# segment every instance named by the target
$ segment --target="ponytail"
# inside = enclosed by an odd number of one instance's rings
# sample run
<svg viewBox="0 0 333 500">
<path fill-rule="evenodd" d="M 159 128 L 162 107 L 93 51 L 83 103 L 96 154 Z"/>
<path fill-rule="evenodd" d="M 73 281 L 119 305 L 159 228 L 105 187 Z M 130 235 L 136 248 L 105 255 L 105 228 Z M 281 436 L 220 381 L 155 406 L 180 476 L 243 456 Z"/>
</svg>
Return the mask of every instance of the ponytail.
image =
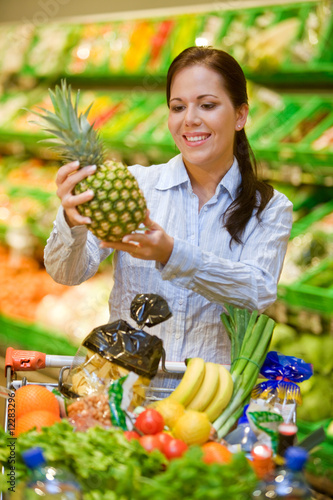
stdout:
<svg viewBox="0 0 333 500">
<path fill-rule="evenodd" d="M 256 209 L 256 216 L 260 221 L 260 214 L 273 196 L 273 187 L 257 178 L 257 163 L 253 152 L 249 143 L 244 128 L 235 134 L 234 154 L 238 162 L 241 175 L 241 183 L 239 187 L 238 196 L 228 208 L 223 216 L 223 222 L 231 237 L 230 246 L 234 239 L 238 244 L 242 243 L 241 237 L 249 220 L 252 216 L 253 210 Z"/>
</svg>

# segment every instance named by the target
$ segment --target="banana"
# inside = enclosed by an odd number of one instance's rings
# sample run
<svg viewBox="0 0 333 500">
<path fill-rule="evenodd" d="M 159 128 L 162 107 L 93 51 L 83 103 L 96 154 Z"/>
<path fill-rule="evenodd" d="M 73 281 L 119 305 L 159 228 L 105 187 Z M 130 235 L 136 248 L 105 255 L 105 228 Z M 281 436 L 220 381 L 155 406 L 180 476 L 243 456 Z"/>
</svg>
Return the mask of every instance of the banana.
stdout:
<svg viewBox="0 0 333 500">
<path fill-rule="evenodd" d="M 169 398 L 173 399 L 186 406 L 189 401 L 193 398 L 199 389 L 205 375 L 205 362 L 202 358 L 196 357 L 198 358 L 191 358 L 188 363 L 187 367 L 183 376 L 179 384 L 175 390 L 170 394 Z"/>
<path fill-rule="evenodd" d="M 230 372 L 222 365 L 217 365 L 219 373 L 219 384 L 215 396 L 211 402 L 204 411 L 208 416 L 210 422 L 214 422 L 220 415 L 225 407 L 227 406 L 232 396 L 233 390 L 233 381 Z"/>
<path fill-rule="evenodd" d="M 200 411 L 204 411 L 206 407 L 210 404 L 214 397 L 218 388 L 219 382 L 219 365 L 215 363 L 209 362 L 205 362 L 205 375 L 202 383 L 199 389 L 191 401 L 187 404 L 186 409 L 190 409 Z"/>
</svg>

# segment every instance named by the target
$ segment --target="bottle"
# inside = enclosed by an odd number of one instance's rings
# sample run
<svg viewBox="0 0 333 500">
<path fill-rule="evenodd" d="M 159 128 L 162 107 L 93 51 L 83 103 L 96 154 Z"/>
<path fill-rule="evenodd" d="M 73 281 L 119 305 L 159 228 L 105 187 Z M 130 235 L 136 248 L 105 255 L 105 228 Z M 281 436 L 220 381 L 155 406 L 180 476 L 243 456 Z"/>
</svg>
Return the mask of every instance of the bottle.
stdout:
<svg viewBox="0 0 333 500">
<path fill-rule="evenodd" d="M 41 448 L 36 447 L 26 451 L 21 455 L 24 461 L 31 471 L 30 477 L 24 489 L 23 500 L 33 500 L 43 498 L 43 499 L 62 500 L 81 500 L 82 496 L 81 489 L 74 476 L 67 470 L 52 467 L 47 464 Z"/>
<path fill-rule="evenodd" d="M 308 456 L 307 452 L 303 448 L 297 447 L 289 447 L 285 453 L 285 466 L 278 468 L 273 472 L 267 475 L 257 486 L 252 495 L 252 500 L 267 500 L 268 498 L 276 500 L 311 500 L 311 492 L 303 473 L 303 468 Z"/>
<path fill-rule="evenodd" d="M 258 479 L 262 479 L 272 472 L 274 469 L 273 452 L 271 448 L 264 444 L 258 443 L 253 446 L 250 457 L 252 467 Z"/>
<path fill-rule="evenodd" d="M 230 446 L 231 451 L 238 451 L 242 450 L 248 453 L 250 453 L 254 445 L 258 439 L 256 435 L 251 428 L 249 422 L 246 412 L 249 405 L 246 405 L 244 408 L 243 415 L 239 418 L 237 428 L 228 434 L 224 439 Z M 235 448 L 233 449 L 233 445 Z"/>
<path fill-rule="evenodd" d="M 294 446 L 296 442 L 296 436 L 298 429 L 296 425 L 292 423 L 283 423 L 278 426 L 278 439 L 277 452 L 275 458 L 275 463 L 279 466 L 284 465 L 284 458 L 286 450 L 290 447 Z"/>
</svg>

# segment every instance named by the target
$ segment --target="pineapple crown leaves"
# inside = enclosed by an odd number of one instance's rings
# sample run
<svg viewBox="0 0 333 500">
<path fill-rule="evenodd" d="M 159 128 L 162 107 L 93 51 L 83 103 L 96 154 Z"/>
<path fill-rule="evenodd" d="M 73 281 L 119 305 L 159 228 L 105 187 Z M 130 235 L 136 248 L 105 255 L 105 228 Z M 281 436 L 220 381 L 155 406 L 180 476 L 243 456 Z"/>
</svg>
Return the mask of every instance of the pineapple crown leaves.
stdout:
<svg viewBox="0 0 333 500">
<path fill-rule="evenodd" d="M 58 151 L 65 160 L 73 160 L 93 157 L 97 159 L 99 163 L 103 162 L 105 154 L 102 141 L 98 131 L 94 129 L 94 123 L 90 124 L 88 120 L 88 115 L 93 104 L 92 102 L 84 113 L 79 114 L 78 107 L 80 93 L 79 89 L 76 94 L 74 107 L 72 101 L 72 94 L 71 85 L 67 86 L 67 82 L 64 78 L 61 82 L 61 88 L 57 85 L 54 92 L 49 88 L 49 93 L 54 109 L 54 113 L 42 107 L 36 107 L 41 111 L 30 110 L 30 112 L 43 119 L 47 126 L 41 127 L 56 138 L 49 138 L 38 141 L 52 145 L 54 149 Z M 37 121 L 30 122 L 41 126 L 41 123 Z M 84 166 L 81 161 L 79 165 Z M 88 159 L 87 164 L 91 163 Z"/>
</svg>

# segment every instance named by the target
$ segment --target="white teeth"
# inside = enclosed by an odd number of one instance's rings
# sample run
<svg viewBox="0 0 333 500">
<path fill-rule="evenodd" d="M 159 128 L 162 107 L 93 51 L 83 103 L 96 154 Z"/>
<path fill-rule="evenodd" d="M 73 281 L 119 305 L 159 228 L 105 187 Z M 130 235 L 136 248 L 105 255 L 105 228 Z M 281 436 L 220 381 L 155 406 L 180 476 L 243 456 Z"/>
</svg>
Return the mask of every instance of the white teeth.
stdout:
<svg viewBox="0 0 333 500">
<path fill-rule="evenodd" d="M 188 141 L 191 142 L 195 142 L 203 140 L 204 140 L 209 136 L 203 136 L 189 137 L 185 136 Z"/>
</svg>

